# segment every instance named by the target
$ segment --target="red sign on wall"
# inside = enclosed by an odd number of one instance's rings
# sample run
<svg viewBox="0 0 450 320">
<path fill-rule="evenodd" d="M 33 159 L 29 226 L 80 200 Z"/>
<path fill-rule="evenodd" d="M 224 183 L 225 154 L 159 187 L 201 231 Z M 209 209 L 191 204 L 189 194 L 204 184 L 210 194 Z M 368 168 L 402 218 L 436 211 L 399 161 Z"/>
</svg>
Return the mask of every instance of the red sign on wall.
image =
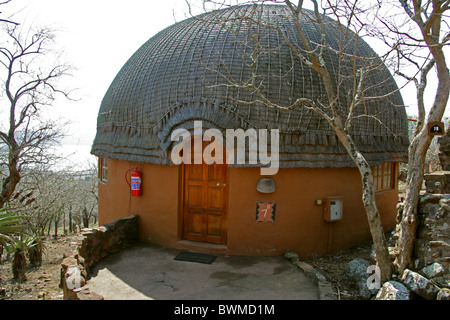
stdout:
<svg viewBox="0 0 450 320">
<path fill-rule="evenodd" d="M 276 203 L 260 202 L 257 203 L 256 214 L 256 222 L 275 222 Z"/>
</svg>

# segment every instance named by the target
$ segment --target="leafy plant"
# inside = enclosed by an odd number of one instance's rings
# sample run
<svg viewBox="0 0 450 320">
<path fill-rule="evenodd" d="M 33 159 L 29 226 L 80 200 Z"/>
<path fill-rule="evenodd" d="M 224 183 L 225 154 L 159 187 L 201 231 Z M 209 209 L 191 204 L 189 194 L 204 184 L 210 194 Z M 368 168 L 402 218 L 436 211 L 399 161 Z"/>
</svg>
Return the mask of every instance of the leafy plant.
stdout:
<svg viewBox="0 0 450 320">
<path fill-rule="evenodd" d="M 0 209 L 0 245 L 4 246 L 8 252 L 13 254 L 13 261 L 12 266 L 13 276 L 20 281 L 26 280 L 25 272 L 26 270 L 26 262 L 25 253 L 27 249 L 33 247 L 32 237 L 24 237 L 25 231 L 30 227 L 24 224 L 24 216 L 17 215 L 14 211 L 9 208 L 5 207 Z M 20 234 L 17 238 L 13 235 Z"/>
<path fill-rule="evenodd" d="M 26 275 L 25 275 L 27 263 L 26 258 L 26 251 L 34 246 L 34 241 L 33 237 L 27 237 L 21 234 L 18 238 L 8 244 L 6 248 L 9 253 L 13 254 L 12 266 L 12 270 L 14 279 L 18 279 L 21 282 L 26 280 Z"/>
<path fill-rule="evenodd" d="M 13 211 L 9 208 L 5 207 L 0 209 L 0 245 L 6 246 L 8 242 L 15 242 L 14 237 L 13 239 L 12 234 L 17 233 L 23 232 L 28 226 L 23 224 L 24 220 L 23 216 L 18 215 Z"/>
<path fill-rule="evenodd" d="M 46 247 L 44 243 L 39 235 L 35 233 L 34 235 L 30 236 L 27 242 L 28 250 L 28 257 L 31 264 L 40 265 L 42 262 L 42 257 L 43 253 L 46 249 Z"/>
</svg>

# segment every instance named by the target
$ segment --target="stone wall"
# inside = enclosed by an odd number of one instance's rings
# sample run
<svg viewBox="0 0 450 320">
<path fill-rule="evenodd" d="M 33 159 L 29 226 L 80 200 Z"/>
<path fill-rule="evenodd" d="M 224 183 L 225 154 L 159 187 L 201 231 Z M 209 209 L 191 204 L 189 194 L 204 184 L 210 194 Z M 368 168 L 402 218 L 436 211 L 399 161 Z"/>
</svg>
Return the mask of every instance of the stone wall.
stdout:
<svg viewBox="0 0 450 320">
<path fill-rule="evenodd" d="M 450 194 L 450 171 L 439 171 L 427 174 L 424 178 L 425 182 L 426 190 L 428 194 Z"/>
<path fill-rule="evenodd" d="M 426 194 L 421 197 L 418 209 L 419 225 L 416 237 L 414 267 L 418 270 L 422 270 L 425 276 L 431 277 L 436 282 L 440 285 L 448 288 L 450 284 L 450 275 L 449 271 L 450 265 L 450 162 L 450 125 L 449 125 L 444 136 L 438 138 L 440 163 L 443 171 L 435 172 L 425 175 Z"/>
<path fill-rule="evenodd" d="M 427 193 L 420 197 L 418 208 L 418 212 L 419 224 L 416 235 L 415 247 L 411 269 L 406 269 L 403 274 L 396 277 L 391 281 L 385 282 L 376 295 L 375 300 L 410 300 L 419 298 L 429 300 L 450 300 L 450 194 L 434 193 L 429 193 L 430 189 L 427 187 Z M 439 182 L 436 175 L 434 178 L 427 178 L 431 181 Z M 443 180 L 446 175 L 439 175 Z M 437 191 L 435 190 L 433 182 L 433 191 Z"/>
<path fill-rule="evenodd" d="M 446 171 L 441 171 L 425 175 L 426 193 L 420 197 L 418 208 L 419 225 L 417 230 L 412 270 L 408 269 L 395 281 L 386 282 L 378 293 L 375 299 L 382 300 L 407 300 L 414 299 L 418 297 L 429 300 L 450 300 L 450 183 L 450 172 Z"/>
<path fill-rule="evenodd" d="M 419 225 L 417 230 L 412 270 L 406 269 L 397 281 L 386 282 L 377 294 L 376 299 L 383 300 L 408 300 L 417 296 L 430 300 L 450 300 L 450 124 L 444 136 L 438 138 L 440 163 L 442 170 L 424 175 L 426 193 L 420 197 L 418 208 Z"/>
<path fill-rule="evenodd" d="M 414 268 L 423 272 L 423 275 L 433 279 L 438 284 L 444 287 L 450 287 L 450 275 L 449 271 L 450 265 L 450 194 L 427 194 L 421 197 L 418 210 L 419 222 L 419 227 L 417 231 L 414 258 Z"/>
<path fill-rule="evenodd" d="M 70 249 L 64 254 L 64 258 L 61 267 L 61 278 L 60 285 L 64 293 L 64 300 L 103 300 L 103 297 L 89 290 L 86 284 L 88 275 L 91 268 L 102 259 L 109 255 L 129 246 L 138 241 L 138 216 L 134 215 L 129 217 L 119 219 L 111 223 L 103 225 L 98 228 L 88 229 L 84 229 L 76 236 L 71 244 Z"/>
<path fill-rule="evenodd" d="M 408 287 L 419 288 L 419 292 L 425 299 L 450 299 L 450 196 L 450 126 L 447 126 L 445 135 L 438 138 L 440 163 L 443 171 L 435 172 L 425 175 L 425 179 L 426 193 L 419 199 L 418 211 L 419 225 L 416 236 L 414 256 L 414 271 L 407 270 L 403 276 L 403 282 L 406 284 L 411 283 Z M 420 283 L 423 288 L 425 283 L 428 283 L 427 290 L 420 289 Z"/>
</svg>

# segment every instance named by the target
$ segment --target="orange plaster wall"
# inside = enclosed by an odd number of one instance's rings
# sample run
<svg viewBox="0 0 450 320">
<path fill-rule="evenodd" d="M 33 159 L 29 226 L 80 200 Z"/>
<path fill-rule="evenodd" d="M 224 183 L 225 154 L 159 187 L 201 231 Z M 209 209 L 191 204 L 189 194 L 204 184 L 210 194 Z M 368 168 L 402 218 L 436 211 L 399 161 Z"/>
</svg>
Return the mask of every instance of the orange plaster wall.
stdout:
<svg viewBox="0 0 450 320">
<path fill-rule="evenodd" d="M 119 218 L 135 214 L 139 214 L 140 236 L 141 241 L 155 243 L 163 246 L 201 251 L 241 255 L 277 255 L 289 250 L 296 252 L 303 258 L 338 250 L 349 247 L 370 238 L 368 225 L 361 199 L 361 185 L 359 173 L 356 169 L 310 169 L 304 168 L 282 169 L 273 177 L 276 184 L 276 192 L 271 194 L 263 194 L 256 191 L 256 185 L 261 177 L 259 168 L 229 168 L 228 225 L 228 241 L 226 246 L 219 246 L 188 242 L 181 239 L 181 203 L 180 195 L 182 177 L 179 166 L 162 166 L 147 164 L 137 164 L 114 160 L 108 160 L 108 183 L 99 183 L 99 223 L 104 224 Z M 377 202 L 385 229 L 390 230 L 395 224 L 397 190 L 377 192 Z M 330 224 L 323 220 L 323 207 L 315 204 L 315 199 L 323 199 L 327 196 L 344 196 L 344 219 Z M 131 197 L 129 189 L 124 177 L 126 170 L 140 165 L 143 180 L 141 197 Z M 256 222 L 256 202 L 273 202 L 277 203 L 275 222 Z"/>
<path fill-rule="evenodd" d="M 125 162 L 117 160 L 108 160 L 108 180 L 106 184 L 99 182 L 99 224 L 111 222 L 119 218 L 136 214 L 139 215 L 139 224 L 140 240 L 146 242 L 150 242 L 166 244 L 167 242 L 176 240 L 178 236 L 178 195 L 179 189 L 178 184 L 179 168 L 175 166 L 159 166 L 148 164 L 142 164 Z M 142 174 L 142 195 L 139 197 L 131 197 L 129 187 L 125 180 L 125 172 L 131 168 L 138 166 Z"/>
<path fill-rule="evenodd" d="M 259 255 L 280 254 L 287 250 L 296 251 L 301 257 L 307 257 L 313 254 L 323 254 L 349 247 L 369 238 L 370 234 L 362 200 L 360 176 L 356 169 L 311 169 L 301 168 L 280 170 L 274 178 L 276 185 L 276 192 L 272 194 L 263 194 L 256 191 L 256 185 L 260 177 L 258 168 L 231 168 L 230 173 L 228 246 L 231 251 L 245 255 Z M 388 230 L 395 225 L 396 206 L 398 197 L 395 190 L 381 193 L 377 193 L 377 201 L 384 226 Z M 323 220 L 323 206 L 315 205 L 315 200 L 322 199 L 328 196 L 343 196 L 343 220 L 329 224 Z M 256 214 L 256 202 L 276 202 L 275 223 L 261 223 L 255 222 Z"/>
</svg>

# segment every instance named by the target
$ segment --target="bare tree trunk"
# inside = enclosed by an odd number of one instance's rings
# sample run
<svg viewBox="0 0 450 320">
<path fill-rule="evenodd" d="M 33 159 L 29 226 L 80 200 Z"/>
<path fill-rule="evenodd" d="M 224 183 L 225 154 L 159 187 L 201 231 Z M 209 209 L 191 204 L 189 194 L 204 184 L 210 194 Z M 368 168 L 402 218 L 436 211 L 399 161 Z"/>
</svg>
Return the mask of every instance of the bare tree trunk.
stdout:
<svg viewBox="0 0 450 320">
<path fill-rule="evenodd" d="M 388 247 L 376 202 L 373 181 L 372 169 L 362 153 L 356 145 L 350 135 L 349 130 L 353 115 L 353 110 L 363 97 L 362 91 L 364 82 L 365 70 L 361 67 L 359 78 L 355 73 L 355 81 L 359 80 L 359 84 L 354 88 L 352 105 L 349 106 L 349 113 L 345 116 L 342 111 L 338 108 L 337 103 L 338 92 L 333 83 L 332 78 L 324 62 L 323 56 L 325 53 L 325 42 L 318 52 L 312 49 L 309 42 L 304 35 L 300 25 L 299 16 L 302 5 L 302 0 L 296 8 L 290 1 L 285 0 L 286 5 L 290 8 L 295 25 L 304 45 L 307 49 L 310 60 L 310 67 L 319 74 L 325 86 L 328 97 L 328 103 L 333 115 L 332 117 L 328 116 L 325 112 L 316 106 L 311 109 L 316 112 L 327 120 L 346 150 L 360 172 L 362 184 L 362 198 L 375 250 L 377 262 L 381 272 L 381 281 L 384 282 L 390 280 L 392 273 L 392 264 L 390 259 Z M 322 35 L 322 39 L 325 39 L 325 32 L 323 28 L 324 22 L 319 13 L 319 6 L 317 1 L 313 0 L 315 16 Z M 346 118 L 346 122 L 342 120 Z"/>
<path fill-rule="evenodd" d="M 2 120 L 6 120 L 0 129 L 0 148 L 7 158 L 6 162 L 7 176 L 0 187 L 0 209 L 9 201 L 21 179 L 21 173 L 25 166 L 43 162 L 43 158 L 47 159 L 46 147 L 55 142 L 63 135 L 63 130 L 57 122 L 45 121 L 41 117 L 44 111 L 43 106 L 52 104 L 57 94 L 68 95 L 62 90 L 58 89 L 57 81 L 60 77 L 68 74 L 70 67 L 65 65 L 59 65 L 44 67 L 35 56 L 50 55 L 52 51 L 46 49 L 53 41 L 54 37 L 50 30 L 44 28 L 33 34 L 22 35 L 19 27 L 15 25 L 4 28 L 7 37 L 0 47 L 0 67 L 4 76 L 2 80 L 2 103 Z"/>
<path fill-rule="evenodd" d="M 82 215 L 83 227 L 85 228 L 89 228 L 89 220 L 90 216 L 86 207 L 85 206 L 82 210 Z"/>
<path fill-rule="evenodd" d="M 73 233 L 72 217 L 72 206 L 70 206 L 69 215 L 69 232 L 70 234 Z"/>
<path fill-rule="evenodd" d="M 426 154 L 433 138 L 428 135 L 427 125 L 422 130 L 419 134 L 412 142 L 409 149 L 408 173 L 406 182 L 408 186 L 405 197 L 403 213 L 399 225 L 399 237 L 396 244 L 397 250 L 397 256 L 395 262 L 398 274 L 402 274 L 404 270 L 410 266 L 412 261 L 418 223 L 418 217 L 417 212 L 421 188 L 424 178 L 424 166 Z M 446 68 L 445 76 L 447 89 L 445 90 L 438 90 L 436 100 L 441 100 L 441 108 L 433 108 L 430 112 L 428 121 L 437 121 L 441 119 L 445 110 L 445 105 L 442 100 L 448 101 L 449 92 L 450 76 L 447 68 Z"/>
<path fill-rule="evenodd" d="M 417 208 L 419 200 L 421 187 L 424 176 L 424 171 L 425 155 L 431 140 L 425 136 L 414 140 L 409 149 L 409 154 L 414 156 L 409 156 L 408 167 L 408 173 L 406 183 L 409 186 L 406 190 L 403 212 L 399 225 L 399 236 L 397 246 L 398 255 L 395 262 L 398 274 L 402 274 L 404 270 L 410 266 L 414 248 L 417 228 L 418 228 L 418 221 Z M 427 135 L 424 129 L 421 134 L 422 136 Z"/>
<path fill-rule="evenodd" d="M 55 217 L 54 224 L 54 239 L 57 239 L 58 235 L 58 229 L 59 217 Z"/>
<path fill-rule="evenodd" d="M 375 251 L 377 263 L 381 273 L 380 278 L 381 282 L 383 283 L 391 279 L 392 273 L 392 265 L 384 229 L 382 225 L 376 202 L 373 180 L 373 174 L 370 166 L 350 136 L 341 130 L 334 128 L 341 142 L 348 152 L 360 172 L 363 192 L 362 199 L 364 206 Z"/>
<path fill-rule="evenodd" d="M 425 124 L 421 130 L 413 140 L 409 149 L 409 153 L 407 183 L 408 186 L 405 198 L 403 213 L 399 225 L 399 237 L 396 244 L 397 250 L 397 255 L 394 263 L 397 274 L 403 274 L 404 270 L 410 266 L 412 261 L 418 223 L 418 218 L 417 211 L 421 187 L 423 182 L 425 157 L 432 140 L 432 136 L 428 135 L 427 125 Z M 441 44 L 439 37 L 441 30 L 441 23 L 444 12 L 449 9 L 449 2 L 433 2 L 433 10 L 431 14 L 427 16 L 427 20 L 423 21 L 421 16 L 422 10 L 422 5 L 419 1 L 414 0 L 411 9 L 406 3 L 402 3 L 403 7 L 412 20 L 416 23 L 422 33 L 423 39 L 431 54 L 436 66 L 438 84 L 433 104 L 428 114 L 428 122 L 440 121 L 444 114 L 449 97 L 450 91 L 450 75 L 443 50 L 443 43 L 449 40 L 449 35 L 446 35 Z M 422 104 L 424 91 L 419 91 L 418 101 L 420 106 Z"/>
<path fill-rule="evenodd" d="M 23 250 L 18 251 L 20 252 L 15 252 L 14 255 L 12 263 L 12 267 L 13 277 L 14 279 L 18 279 L 20 283 L 21 282 L 26 281 L 27 277 L 26 276 L 26 258 L 24 253 Z"/>
<path fill-rule="evenodd" d="M 67 234 L 66 225 L 66 215 L 65 210 L 63 210 L 63 214 L 62 218 L 63 222 L 63 232 L 65 236 Z"/>
<path fill-rule="evenodd" d="M 18 169 L 18 156 L 14 155 L 19 153 L 12 151 L 11 153 L 13 154 L 10 159 L 8 166 L 9 170 L 9 176 L 5 178 L 3 182 L 2 187 L 0 194 L 0 208 L 2 208 L 5 204 L 11 197 L 15 190 L 17 185 L 21 179 L 20 173 Z"/>
</svg>

